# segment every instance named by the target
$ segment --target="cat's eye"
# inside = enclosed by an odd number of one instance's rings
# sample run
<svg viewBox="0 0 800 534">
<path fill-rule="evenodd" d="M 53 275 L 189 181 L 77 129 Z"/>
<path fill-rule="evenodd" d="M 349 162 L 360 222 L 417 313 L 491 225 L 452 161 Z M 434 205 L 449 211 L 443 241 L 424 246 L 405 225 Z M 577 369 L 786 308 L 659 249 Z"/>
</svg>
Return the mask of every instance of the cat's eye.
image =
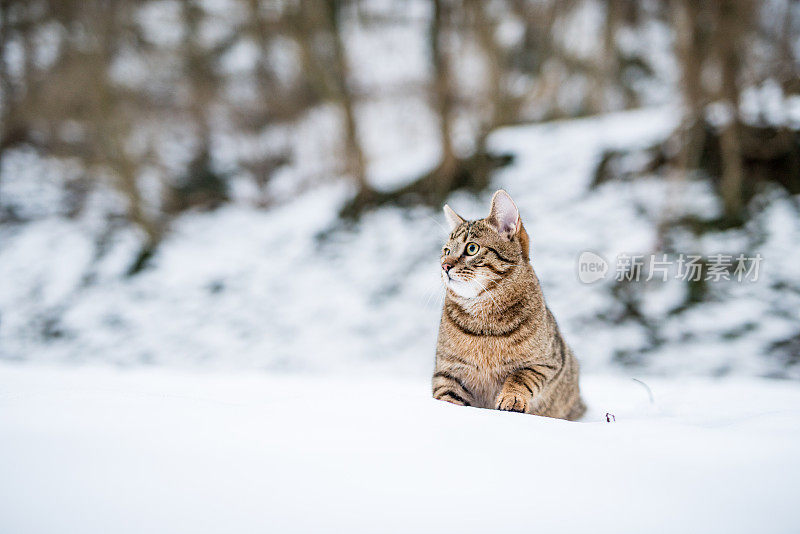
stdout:
<svg viewBox="0 0 800 534">
<path fill-rule="evenodd" d="M 479 245 L 473 242 L 468 244 L 467 245 L 465 249 L 466 254 L 470 256 L 477 254 L 479 250 Z"/>
<path fill-rule="evenodd" d="M 443 254 L 445 255 L 449 255 L 451 251 L 450 250 L 449 248 L 445 247 L 443 250 Z"/>
</svg>

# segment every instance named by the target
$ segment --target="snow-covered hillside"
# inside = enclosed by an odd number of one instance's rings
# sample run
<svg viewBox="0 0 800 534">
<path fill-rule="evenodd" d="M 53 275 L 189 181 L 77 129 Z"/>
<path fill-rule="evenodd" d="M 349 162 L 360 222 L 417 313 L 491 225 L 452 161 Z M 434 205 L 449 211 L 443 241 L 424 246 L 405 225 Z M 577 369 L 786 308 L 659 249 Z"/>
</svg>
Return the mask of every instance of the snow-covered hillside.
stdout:
<svg viewBox="0 0 800 534">
<path fill-rule="evenodd" d="M 148 269 L 131 279 L 123 275 L 138 251 L 139 238 L 129 229 L 110 233 L 99 249 L 95 242 L 108 224 L 88 215 L 78 221 L 55 215 L 22 225 L 0 227 L 0 359 L 13 360 L 247 368 L 322 373 L 398 372 L 421 377 L 430 371 L 442 297 L 437 264 L 444 232 L 441 211 L 385 208 L 367 215 L 357 228 L 335 231 L 325 241 L 317 238 L 336 224 L 336 212 L 348 196 L 342 185 L 322 186 L 269 211 L 237 203 L 209 213 L 189 213 L 177 218 Z M 686 239 L 674 246 L 683 253 L 719 254 L 760 253 L 764 258 L 760 281 L 753 283 L 719 283 L 714 298 L 680 314 L 671 313 L 686 297 L 686 285 L 675 282 L 648 284 L 643 310 L 651 324 L 659 326 L 659 344 L 653 350 L 647 327 L 635 321 L 609 319 L 620 305 L 611 298 L 612 277 L 587 286 L 576 277 L 577 259 L 582 251 L 599 252 L 611 261 L 618 254 L 648 254 L 658 249 L 657 228 L 664 215 L 678 210 L 712 217 L 719 208 L 706 182 L 669 183 L 657 178 L 607 184 L 590 191 L 591 176 L 604 149 L 645 147 L 666 137 L 678 115 L 672 107 L 615 114 L 601 117 L 503 129 L 489 139 L 493 151 L 515 155 L 515 163 L 497 173 L 494 185 L 506 188 L 517 201 L 532 241 L 532 260 L 551 306 L 587 372 L 606 371 L 624 355 L 650 348 L 650 356 L 640 361 L 652 371 L 674 374 L 797 374 L 782 359 L 765 356 L 772 343 L 794 335 L 800 320 L 800 295 L 785 289 L 787 281 L 800 279 L 800 225 L 790 198 L 777 197 L 752 224 L 762 236 L 754 250 L 743 233 L 733 231 Z M 466 218 L 484 217 L 488 209 L 489 191 L 480 199 L 454 194 L 449 203 Z M 13 172 L 3 184 L 5 195 L 18 190 L 37 173 L 46 176 L 54 169 L 28 164 L 15 167 L 25 171 L 15 185 Z M 396 162 L 377 159 L 375 166 L 403 174 Z M 418 168 L 412 156 L 400 168 Z"/>
<path fill-rule="evenodd" d="M 579 423 L 495 411 L 458 407 L 430 399 L 428 383 L 414 380 L 304 378 L 265 374 L 194 373 L 160 370 L 65 369 L 2 364 L 0 372 L 0 531 L 17 533 L 252 532 L 611 532 L 796 533 L 800 527 L 795 499 L 800 472 L 800 386 L 794 383 L 752 379 L 647 380 L 654 397 L 651 405 L 646 388 L 632 380 L 600 375 L 585 376 L 582 385 L 591 412 Z M 605 423 L 605 412 L 614 413 L 616 422 Z"/>
</svg>

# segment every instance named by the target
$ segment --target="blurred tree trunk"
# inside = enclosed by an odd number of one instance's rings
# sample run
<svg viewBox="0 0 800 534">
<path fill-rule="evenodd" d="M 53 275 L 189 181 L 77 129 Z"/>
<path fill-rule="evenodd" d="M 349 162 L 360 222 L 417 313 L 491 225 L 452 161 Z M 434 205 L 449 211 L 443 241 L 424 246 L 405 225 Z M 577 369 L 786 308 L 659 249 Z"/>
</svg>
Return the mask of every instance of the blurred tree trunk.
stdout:
<svg viewBox="0 0 800 534">
<path fill-rule="evenodd" d="M 32 11 L 27 3 L 19 0 L 0 0 L 0 139 L 0 164 L 6 149 L 27 140 L 28 133 L 22 116 L 26 105 L 24 101 L 32 90 L 33 76 L 33 64 L 31 47 L 32 39 L 31 34 L 36 28 L 32 21 Z M 5 52 L 11 40 L 12 34 L 24 43 L 23 47 L 24 55 L 23 61 L 24 67 L 22 79 L 15 83 L 12 78 L 11 67 Z"/>
<path fill-rule="evenodd" d="M 798 73 L 798 63 L 795 57 L 795 44 L 797 37 L 794 26 L 794 16 L 797 0 L 787 0 L 785 12 L 783 18 L 783 24 L 781 32 L 776 45 L 776 60 L 777 64 L 778 80 L 785 94 L 800 93 L 800 73 Z"/>
<path fill-rule="evenodd" d="M 337 98 L 345 120 L 345 142 L 348 167 L 356 183 L 360 194 L 364 194 L 370 190 L 367 178 L 365 158 L 359 137 L 355 109 L 355 97 L 350 86 L 350 72 L 345 45 L 340 24 L 340 13 L 343 3 L 339 0 L 327 0 L 327 13 L 328 22 L 333 41 L 334 77 Z"/>
<path fill-rule="evenodd" d="M 343 116 L 345 140 L 345 156 L 347 170 L 353 179 L 357 188 L 357 197 L 370 197 L 372 191 L 367 180 L 365 159 L 358 132 L 357 120 L 355 114 L 355 96 L 350 88 L 348 61 L 339 20 L 342 2 L 338 0 L 300 0 L 295 10 L 289 10 L 286 16 L 290 32 L 298 46 L 305 74 L 311 86 L 323 99 L 336 105 Z M 319 34 L 327 34 L 331 40 L 332 66 L 326 66 L 315 48 L 314 43 Z"/>
<path fill-rule="evenodd" d="M 184 82 L 188 90 L 188 114 L 194 126 L 194 133 L 197 144 L 194 154 L 178 184 L 169 186 L 164 210 L 170 213 L 175 213 L 194 207 L 213 209 L 228 200 L 226 183 L 213 168 L 212 155 L 212 129 L 210 113 L 217 99 L 218 81 L 215 69 L 218 51 L 202 45 L 200 33 L 205 14 L 203 7 L 197 0 L 181 0 L 181 12 L 184 29 L 182 44 L 180 50 L 183 62 Z"/>
<path fill-rule="evenodd" d="M 164 225 L 154 209 L 149 209 L 140 189 L 140 161 L 129 153 L 126 146 L 130 138 L 133 127 L 129 114 L 136 112 L 126 92 L 115 85 L 110 72 L 120 43 L 119 35 L 124 33 L 124 27 L 131 18 L 130 12 L 134 7 L 121 0 L 92 1 L 83 13 L 97 40 L 97 46 L 83 61 L 93 82 L 89 108 L 88 125 L 94 137 L 93 147 L 96 151 L 92 157 L 101 166 L 109 170 L 113 174 L 112 184 L 127 200 L 127 217 L 145 233 L 145 239 L 136 258 L 128 271 L 129 276 L 135 274 L 144 268 L 163 237 Z"/>
<path fill-rule="evenodd" d="M 597 114 L 607 111 L 607 99 L 611 90 L 618 80 L 618 52 L 616 44 L 616 35 L 621 21 L 622 9 L 621 0 L 606 0 L 605 5 L 605 20 L 603 26 L 603 38 L 599 61 L 597 66 L 594 70 L 594 87 L 589 96 L 590 113 Z"/>
<path fill-rule="evenodd" d="M 715 33 L 715 46 L 721 72 L 721 85 L 719 97 L 726 107 L 729 115 L 720 133 L 720 141 L 722 172 L 720 183 L 720 189 L 726 216 L 732 219 L 740 218 L 743 205 L 743 191 L 744 173 L 742 159 L 742 128 L 739 111 L 740 89 L 739 85 L 742 66 L 742 45 L 748 42 L 748 24 L 755 15 L 750 0 L 739 0 L 735 2 L 722 2 L 716 6 L 717 29 Z"/>
<path fill-rule="evenodd" d="M 681 73 L 680 87 L 684 103 L 684 115 L 680 129 L 681 142 L 678 167 L 683 174 L 697 165 L 704 140 L 703 114 L 706 103 L 702 81 L 702 62 L 705 55 L 703 43 L 703 32 L 701 14 L 702 6 L 694 0 L 673 0 L 674 24 L 676 31 L 676 53 Z"/>
<path fill-rule="evenodd" d="M 248 14 L 250 19 L 248 27 L 253 41 L 257 43 L 260 56 L 256 64 L 255 71 L 256 78 L 260 88 L 266 86 L 270 86 L 276 81 L 272 71 L 267 66 L 267 59 L 269 54 L 271 31 L 270 27 L 266 22 L 261 10 L 262 2 L 259 0 L 247 0 L 247 4 Z"/>
<path fill-rule="evenodd" d="M 495 35 L 496 31 L 496 25 L 487 12 L 488 4 L 479 0 L 467 0 L 466 5 L 473 18 L 474 30 L 477 36 L 478 43 L 483 53 L 486 64 L 488 77 L 487 82 L 488 92 L 487 98 L 489 111 L 482 124 L 478 133 L 477 150 L 481 152 L 486 150 L 486 140 L 490 132 L 500 126 L 512 123 L 515 119 L 515 104 L 511 99 L 506 89 L 504 77 L 508 67 L 504 52 Z"/>
<path fill-rule="evenodd" d="M 571 69 L 582 70 L 587 74 L 584 68 L 567 55 L 560 42 L 559 25 L 576 7 L 580 7 L 583 3 L 575 2 L 561 2 L 554 0 L 543 2 L 531 2 L 524 0 L 513 0 L 510 7 L 525 25 L 523 41 L 517 62 L 521 64 L 522 71 L 532 76 L 536 81 L 528 101 L 540 110 L 540 120 L 551 120 L 563 118 L 569 114 L 563 109 L 559 93 L 566 76 L 570 74 Z"/>
<path fill-rule="evenodd" d="M 12 2 L 8 0 L 0 0 L 0 168 L 2 168 L 3 155 L 10 144 L 11 133 L 14 129 L 14 108 L 16 101 L 13 85 L 5 52 L 8 46 L 11 29 L 10 14 Z M 0 173 L 0 180 L 2 180 L 2 173 Z"/>
<path fill-rule="evenodd" d="M 184 25 L 183 42 L 184 68 L 185 79 L 189 85 L 190 91 L 189 102 L 190 114 L 197 130 L 197 135 L 199 146 L 197 153 L 210 152 L 211 134 L 207 110 L 213 102 L 215 92 L 214 87 L 212 58 L 210 53 L 200 43 L 200 25 L 203 20 L 203 10 L 196 0 L 181 0 L 182 16 Z"/>
<path fill-rule="evenodd" d="M 449 7 L 446 0 L 433 0 L 433 13 L 431 20 L 428 39 L 429 43 L 431 64 L 433 69 L 433 94 L 434 108 L 439 124 L 439 135 L 442 154 L 437 173 L 438 177 L 437 189 L 442 192 L 450 191 L 457 167 L 457 159 L 453 145 L 452 130 L 454 98 L 447 54 L 443 48 L 445 44 Z"/>
</svg>

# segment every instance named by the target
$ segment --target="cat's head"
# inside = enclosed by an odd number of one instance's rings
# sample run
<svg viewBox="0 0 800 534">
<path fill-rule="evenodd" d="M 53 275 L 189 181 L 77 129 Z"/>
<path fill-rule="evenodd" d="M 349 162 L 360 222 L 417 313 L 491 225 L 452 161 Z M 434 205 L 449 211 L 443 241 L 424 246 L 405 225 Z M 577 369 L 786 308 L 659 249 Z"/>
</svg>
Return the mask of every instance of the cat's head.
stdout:
<svg viewBox="0 0 800 534">
<path fill-rule="evenodd" d="M 510 278 L 519 266 L 527 265 L 529 258 L 529 239 L 521 221 L 517 207 L 507 192 L 499 190 L 492 196 L 490 212 L 486 218 L 474 221 L 466 221 L 447 205 L 443 208 L 451 233 L 442 250 L 441 263 L 441 276 L 446 287 L 463 298 L 474 298 L 502 284 L 504 280 Z"/>
</svg>

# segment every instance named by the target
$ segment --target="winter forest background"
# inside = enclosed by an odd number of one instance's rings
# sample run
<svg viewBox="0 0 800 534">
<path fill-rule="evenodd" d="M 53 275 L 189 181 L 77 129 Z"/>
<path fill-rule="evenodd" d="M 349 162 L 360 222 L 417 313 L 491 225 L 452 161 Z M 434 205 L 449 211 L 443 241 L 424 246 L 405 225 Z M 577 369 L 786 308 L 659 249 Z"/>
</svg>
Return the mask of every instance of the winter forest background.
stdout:
<svg viewBox="0 0 800 534">
<path fill-rule="evenodd" d="M 650 373 L 800 377 L 800 4 L 792 0 L 644 1 L 298 0 L 1 0 L 0 5 L 0 359 L 44 362 L 226 367 L 313 372 L 429 373 L 442 296 L 437 264 L 443 234 L 440 207 L 446 201 L 470 219 L 485 216 L 491 192 L 503 186 L 516 199 L 532 240 L 532 259 L 551 307 L 587 372 L 644 370 Z M 702 255 L 700 280 L 637 281 L 614 275 L 619 254 Z M 710 258 L 720 254 L 764 257 L 757 281 L 707 280 Z M 593 284 L 579 283 L 576 260 L 582 251 L 598 252 L 612 263 L 610 276 Z"/>
</svg>

